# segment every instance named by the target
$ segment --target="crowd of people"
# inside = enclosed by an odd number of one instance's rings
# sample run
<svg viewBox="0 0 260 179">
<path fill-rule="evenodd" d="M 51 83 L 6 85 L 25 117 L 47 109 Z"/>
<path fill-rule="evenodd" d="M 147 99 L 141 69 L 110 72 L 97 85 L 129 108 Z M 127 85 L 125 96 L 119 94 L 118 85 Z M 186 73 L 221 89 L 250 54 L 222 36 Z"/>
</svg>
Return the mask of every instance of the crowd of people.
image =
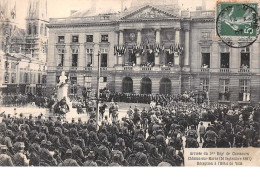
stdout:
<svg viewBox="0 0 260 179">
<path fill-rule="evenodd" d="M 100 121 L 96 121 L 95 115 L 90 115 L 85 120 L 78 119 L 74 119 L 70 122 L 64 121 L 60 118 L 45 117 L 42 115 L 25 117 L 22 113 L 18 116 L 13 116 L 3 113 L 1 114 L 0 133 L 0 166 L 185 166 L 183 155 L 185 148 L 194 148 L 203 147 L 208 148 L 217 147 L 221 148 L 240 147 L 260 147 L 259 140 L 259 132 L 260 108 L 248 106 L 243 108 L 236 106 L 229 107 L 216 105 L 212 106 L 200 105 L 193 102 L 173 101 L 165 106 L 158 105 L 152 106 L 148 109 L 135 107 L 130 107 L 123 118 L 116 120 L 110 121 L 107 115 Z M 210 121 L 209 127 L 202 122 L 203 120 Z"/>
</svg>

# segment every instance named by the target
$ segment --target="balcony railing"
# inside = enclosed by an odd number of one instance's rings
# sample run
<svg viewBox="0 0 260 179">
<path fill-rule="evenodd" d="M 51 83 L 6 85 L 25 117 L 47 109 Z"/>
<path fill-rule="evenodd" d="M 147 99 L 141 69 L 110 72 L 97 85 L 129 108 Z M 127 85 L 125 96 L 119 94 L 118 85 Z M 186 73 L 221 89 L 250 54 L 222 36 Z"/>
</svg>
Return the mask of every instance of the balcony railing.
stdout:
<svg viewBox="0 0 260 179">
<path fill-rule="evenodd" d="M 239 93 L 239 101 L 242 102 L 250 102 L 250 99 L 251 97 L 249 92 L 245 92 L 243 93 Z"/>
<path fill-rule="evenodd" d="M 152 71 L 152 67 L 141 67 L 141 71 Z"/>
<path fill-rule="evenodd" d="M 250 69 L 248 68 L 240 68 L 239 71 L 241 73 L 250 73 Z"/>
<path fill-rule="evenodd" d="M 92 67 L 85 67 L 85 70 L 88 71 L 92 71 Z"/>
<path fill-rule="evenodd" d="M 209 72 L 210 69 L 208 68 L 201 68 L 201 72 Z"/>
<path fill-rule="evenodd" d="M 220 68 L 220 72 L 223 73 L 229 73 L 230 71 L 230 69 L 228 68 Z"/>
<path fill-rule="evenodd" d="M 125 66 L 122 68 L 126 71 L 130 71 L 133 70 L 133 66 Z"/>
<path fill-rule="evenodd" d="M 161 67 L 161 71 L 171 71 L 171 67 Z"/>
<path fill-rule="evenodd" d="M 107 71 L 107 67 L 100 67 L 100 70 L 103 71 Z"/>
</svg>

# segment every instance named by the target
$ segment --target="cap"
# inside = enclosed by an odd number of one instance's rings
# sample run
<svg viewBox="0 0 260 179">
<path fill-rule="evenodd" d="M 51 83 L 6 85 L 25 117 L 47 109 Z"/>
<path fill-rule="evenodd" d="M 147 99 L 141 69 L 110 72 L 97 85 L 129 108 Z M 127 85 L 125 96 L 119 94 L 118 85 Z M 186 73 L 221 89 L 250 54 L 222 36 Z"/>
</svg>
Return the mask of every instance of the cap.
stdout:
<svg viewBox="0 0 260 179">
<path fill-rule="evenodd" d="M 66 154 L 72 154 L 72 150 L 70 149 L 69 148 L 66 152 Z"/>
</svg>

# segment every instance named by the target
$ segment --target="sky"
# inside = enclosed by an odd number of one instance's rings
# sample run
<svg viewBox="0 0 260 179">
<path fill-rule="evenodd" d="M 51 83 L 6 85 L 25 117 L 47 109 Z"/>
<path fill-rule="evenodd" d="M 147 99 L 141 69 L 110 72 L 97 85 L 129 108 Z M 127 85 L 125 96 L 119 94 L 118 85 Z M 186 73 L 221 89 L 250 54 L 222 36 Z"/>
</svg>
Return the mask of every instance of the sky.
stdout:
<svg viewBox="0 0 260 179">
<path fill-rule="evenodd" d="M 89 9 L 91 5 L 91 0 L 47 0 L 48 4 L 48 14 L 49 18 L 52 18 L 67 17 L 70 15 L 70 11 L 73 10 L 82 10 Z M 24 28 L 25 26 L 25 19 L 27 10 L 28 2 L 30 0 L 16 0 L 17 2 L 17 22 L 19 27 Z M 95 0 L 97 3 L 97 10 L 102 9 L 112 9 L 116 11 L 120 11 L 121 7 L 121 0 Z M 179 0 L 179 5 L 180 5 L 182 9 L 186 9 L 195 10 L 196 6 L 200 6 L 202 4 L 202 0 Z M 215 0 L 205 0 L 206 2 L 207 9 L 212 10 L 214 10 L 213 9 L 215 5 Z M 131 0 L 125 0 L 125 7 L 129 7 L 131 3 Z"/>
</svg>

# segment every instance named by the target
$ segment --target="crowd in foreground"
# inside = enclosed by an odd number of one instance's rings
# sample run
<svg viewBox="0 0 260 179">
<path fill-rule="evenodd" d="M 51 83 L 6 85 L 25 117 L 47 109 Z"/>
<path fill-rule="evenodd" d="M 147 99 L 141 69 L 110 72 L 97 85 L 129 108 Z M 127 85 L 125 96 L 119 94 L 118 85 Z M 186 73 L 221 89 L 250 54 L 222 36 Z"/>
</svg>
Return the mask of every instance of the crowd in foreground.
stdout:
<svg viewBox="0 0 260 179">
<path fill-rule="evenodd" d="M 0 122 L 0 147 L 1 151 L 0 158 L 0 166 L 185 166 L 183 152 L 187 148 L 196 148 L 201 147 L 210 148 L 217 147 L 222 148 L 239 147 L 259 147 L 259 132 L 260 108 L 247 107 L 241 108 L 236 106 L 230 107 L 224 106 L 200 107 L 205 109 L 202 116 L 200 113 L 196 104 L 188 102 L 174 102 L 166 107 L 159 106 L 151 107 L 149 109 L 134 107 L 128 109 L 126 116 L 119 120 L 110 121 L 106 115 L 102 120 L 100 126 L 93 115 L 89 115 L 88 120 L 74 119 L 70 122 L 58 117 L 55 119 L 51 117 L 46 118 L 42 115 L 25 117 L 22 113 L 18 116 L 13 116 L 3 113 Z M 200 122 L 204 118 L 212 122 L 207 126 Z"/>
</svg>

